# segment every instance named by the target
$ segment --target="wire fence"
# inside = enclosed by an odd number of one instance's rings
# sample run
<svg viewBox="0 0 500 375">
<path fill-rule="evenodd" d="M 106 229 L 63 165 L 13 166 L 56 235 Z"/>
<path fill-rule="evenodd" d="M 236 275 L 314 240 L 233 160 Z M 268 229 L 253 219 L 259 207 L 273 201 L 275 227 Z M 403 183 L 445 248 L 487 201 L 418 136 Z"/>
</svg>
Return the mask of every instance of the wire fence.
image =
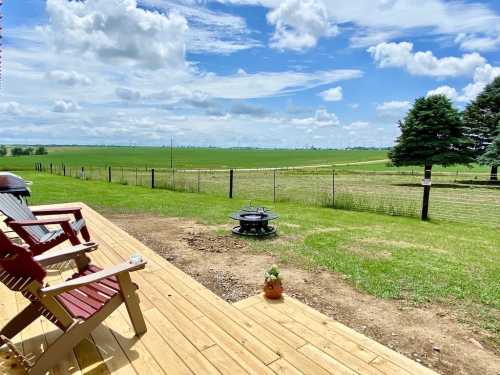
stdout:
<svg viewBox="0 0 500 375">
<path fill-rule="evenodd" d="M 356 172 L 323 168 L 247 170 L 243 169 L 227 170 L 182 170 L 159 168 L 135 168 L 50 165 L 37 164 L 35 170 L 87 180 L 97 180 L 126 185 L 142 186 L 151 188 L 240 198 L 262 202 L 297 202 L 305 205 L 374 212 L 400 216 L 417 217 L 421 216 L 423 191 L 422 176 L 414 172 Z M 484 224 L 500 227 L 500 185 L 487 184 L 489 174 L 467 173 L 448 173 L 438 172 L 433 174 L 429 206 L 429 218 Z"/>
</svg>

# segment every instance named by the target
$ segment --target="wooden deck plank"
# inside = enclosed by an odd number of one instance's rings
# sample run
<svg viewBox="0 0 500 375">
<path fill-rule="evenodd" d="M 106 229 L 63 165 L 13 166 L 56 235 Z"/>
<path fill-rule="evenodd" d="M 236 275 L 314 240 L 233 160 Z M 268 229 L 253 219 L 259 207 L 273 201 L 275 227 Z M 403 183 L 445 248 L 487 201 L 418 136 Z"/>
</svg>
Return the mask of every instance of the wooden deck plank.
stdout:
<svg viewBox="0 0 500 375">
<path fill-rule="evenodd" d="M 303 373 L 298 370 L 294 367 L 288 362 L 284 359 L 282 358 L 270 364 L 268 367 L 273 370 L 276 374 L 281 375 L 302 375 Z"/>
<path fill-rule="evenodd" d="M 226 375 L 230 375 L 249 374 L 242 367 L 223 350 L 218 346 L 216 345 L 203 351 L 203 355 L 211 361 L 220 372 L 221 374 Z"/>
</svg>

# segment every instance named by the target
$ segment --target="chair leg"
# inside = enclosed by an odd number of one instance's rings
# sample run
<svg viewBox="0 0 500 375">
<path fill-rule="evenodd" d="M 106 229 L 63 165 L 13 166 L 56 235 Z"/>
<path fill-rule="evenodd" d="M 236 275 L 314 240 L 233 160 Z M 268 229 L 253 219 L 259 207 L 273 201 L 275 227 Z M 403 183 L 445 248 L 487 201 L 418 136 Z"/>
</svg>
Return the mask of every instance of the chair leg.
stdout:
<svg viewBox="0 0 500 375">
<path fill-rule="evenodd" d="M 88 242 L 91 240 L 89 232 L 87 227 L 85 226 L 83 226 L 80 231 L 81 234 L 85 241 Z"/>
<path fill-rule="evenodd" d="M 55 367 L 66 354 L 73 350 L 76 345 L 88 337 L 95 328 L 100 324 L 115 310 L 120 306 L 123 301 L 121 296 L 117 295 L 107 302 L 105 306 L 98 312 L 85 321 L 78 321 L 69 328 L 52 344 L 48 348 L 37 360 L 35 364 L 29 370 L 29 375 L 45 375 L 47 371 Z"/>
<path fill-rule="evenodd" d="M 24 309 L 20 312 L 5 325 L 0 331 L 0 336 L 3 336 L 10 340 L 39 317 L 41 316 L 41 306 L 35 303 L 31 303 Z M 4 344 L 4 343 L 0 341 L 0 346 Z"/>
<path fill-rule="evenodd" d="M 136 291 L 137 290 L 136 286 L 132 282 L 129 273 L 125 272 L 117 275 L 118 282 L 120 286 L 121 291 L 127 310 L 133 326 L 135 332 L 137 336 L 144 334 L 147 330 L 146 324 L 140 307 L 139 298 Z"/>
</svg>

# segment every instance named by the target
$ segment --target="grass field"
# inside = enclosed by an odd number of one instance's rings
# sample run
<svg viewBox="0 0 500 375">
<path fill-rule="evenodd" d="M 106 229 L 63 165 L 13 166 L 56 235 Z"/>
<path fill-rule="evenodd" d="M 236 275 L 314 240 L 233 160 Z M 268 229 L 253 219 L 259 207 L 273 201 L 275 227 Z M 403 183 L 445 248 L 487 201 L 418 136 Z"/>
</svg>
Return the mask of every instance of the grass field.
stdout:
<svg viewBox="0 0 500 375">
<path fill-rule="evenodd" d="M 250 168 L 280 167 L 361 162 L 387 159 L 387 152 L 378 150 L 355 151 L 347 150 L 310 150 L 236 149 L 204 148 L 173 148 L 174 167 L 180 169 Z M 148 147 L 48 147 L 49 154 L 41 156 L 0 157 L 0 169 L 23 170 L 32 169 L 35 162 L 59 164 L 63 163 L 70 166 L 100 166 L 166 168 L 170 168 L 170 148 Z"/>
<path fill-rule="evenodd" d="M 481 325 L 493 333 L 494 341 L 500 345 L 500 254 L 498 247 L 500 236 L 498 229 L 480 225 L 445 222 L 422 222 L 416 219 L 386 216 L 370 213 L 301 206 L 290 203 L 275 203 L 274 208 L 280 215 L 279 227 L 283 241 L 269 243 L 265 241 L 250 241 L 257 251 L 268 251 L 279 255 L 282 261 L 298 260 L 308 266 L 320 266 L 343 274 L 355 287 L 381 298 L 402 299 L 418 303 L 436 302 L 450 304 L 467 312 L 470 321 Z M 249 202 L 241 199 L 230 200 L 214 195 L 173 192 L 166 190 L 152 190 L 145 187 L 128 186 L 97 181 L 83 181 L 75 179 L 24 172 L 23 176 L 34 181 L 32 203 L 48 203 L 82 201 L 99 210 L 111 210 L 115 212 L 148 212 L 169 216 L 192 218 L 205 223 L 227 223 L 229 214 Z"/>
</svg>

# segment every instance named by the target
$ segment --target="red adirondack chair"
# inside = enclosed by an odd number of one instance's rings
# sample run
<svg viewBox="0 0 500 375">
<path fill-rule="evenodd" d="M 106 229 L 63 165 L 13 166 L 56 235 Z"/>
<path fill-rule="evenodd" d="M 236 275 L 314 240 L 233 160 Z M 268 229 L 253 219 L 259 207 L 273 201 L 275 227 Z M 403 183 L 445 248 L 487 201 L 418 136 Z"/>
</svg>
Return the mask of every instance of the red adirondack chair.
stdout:
<svg viewBox="0 0 500 375">
<path fill-rule="evenodd" d="M 6 344 L 13 353 L 20 364 L 29 374 L 42 375 L 52 368 L 70 351 L 83 340 L 104 320 L 123 303 L 125 303 L 137 336 L 147 331 L 140 307 L 136 291 L 138 287 L 131 281 L 130 272 L 145 268 L 146 262 L 141 260 L 133 263 L 127 262 L 103 270 L 91 264 L 86 254 L 96 249 L 97 245 L 92 243 L 84 244 L 34 257 L 26 247 L 14 244 L 0 230 L 0 281 L 13 291 L 21 293 L 31 303 L 0 330 L 0 347 Z M 10 340 L 40 316 L 45 317 L 63 331 L 62 335 L 43 352 L 39 357 L 32 361 L 19 351 Z M 65 282 L 57 285 L 48 285 L 44 282 L 46 274 L 45 266 L 71 259 L 75 261 L 79 271 Z"/>
<path fill-rule="evenodd" d="M 34 255 L 38 255 L 54 247 L 67 240 L 73 245 L 77 245 L 81 243 L 78 235 L 80 232 L 85 242 L 90 242 L 90 236 L 86 224 L 79 207 L 67 208 L 53 208 L 32 210 L 12 195 L 7 193 L 0 193 L 0 211 L 7 217 L 6 222 L 9 227 L 16 232 L 18 236 L 24 240 L 29 246 Z M 40 219 L 36 216 L 51 215 L 62 215 L 67 214 L 75 216 L 72 222 L 69 218 L 58 218 Z M 61 228 L 52 230 L 47 227 L 47 225 L 59 225 Z"/>
</svg>

